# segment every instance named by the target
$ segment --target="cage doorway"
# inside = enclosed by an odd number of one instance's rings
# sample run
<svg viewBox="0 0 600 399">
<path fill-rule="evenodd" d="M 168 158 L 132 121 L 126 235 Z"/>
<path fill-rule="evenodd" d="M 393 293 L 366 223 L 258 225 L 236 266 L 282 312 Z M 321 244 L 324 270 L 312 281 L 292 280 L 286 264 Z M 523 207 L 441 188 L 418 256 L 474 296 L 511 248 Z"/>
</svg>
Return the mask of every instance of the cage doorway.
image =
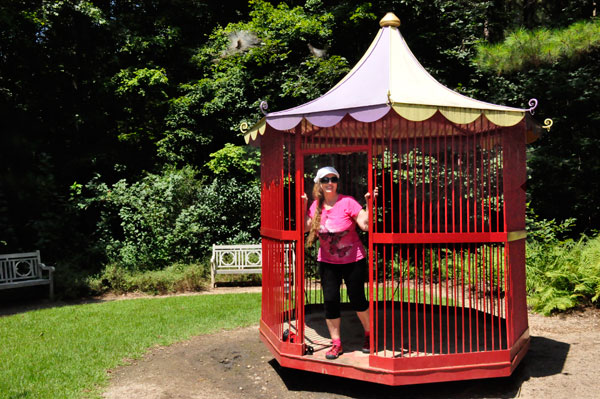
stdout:
<svg viewBox="0 0 600 399">
<path fill-rule="evenodd" d="M 313 179 L 318 169 L 325 166 L 333 166 L 340 174 L 340 179 L 338 185 L 338 193 L 351 196 L 359 202 L 365 209 L 367 205 L 364 196 L 368 191 L 369 185 L 369 173 L 368 152 L 362 147 L 355 149 L 349 148 L 343 152 L 326 152 L 328 150 L 306 151 L 303 156 L 304 163 L 303 184 L 309 199 L 308 206 L 315 200 L 312 196 L 312 189 L 315 183 Z M 323 294 L 317 260 L 318 246 L 318 239 L 313 246 L 309 248 L 304 244 L 304 269 L 305 337 L 306 343 L 316 358 L 325 358 L 326 349 L 330 347 L 331 341 L 326 326 L 323 305 Z M 340 292 L 343 314 L 342 325 L 345 338 L 345 350 L 348 351 L 356 346 L 354 341 L 363 343 L 362 328 L 355 313 L 346 309 L 349 303 L 349 299 L 345 283 L 341 283 Z M 356 229 L 368 256 L 369 233 Z M 368 300 L 368 270 L 365 268 L 365 291 Z"/>
</svg>

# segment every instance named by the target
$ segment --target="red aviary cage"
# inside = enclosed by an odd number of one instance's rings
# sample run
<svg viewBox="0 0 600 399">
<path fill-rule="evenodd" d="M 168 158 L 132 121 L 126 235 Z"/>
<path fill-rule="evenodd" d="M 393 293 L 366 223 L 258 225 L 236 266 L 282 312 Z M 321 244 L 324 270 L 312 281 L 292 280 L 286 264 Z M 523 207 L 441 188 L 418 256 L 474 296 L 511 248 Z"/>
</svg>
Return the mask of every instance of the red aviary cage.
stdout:
<svg viewBox="0 0 600 399">
<path fill-rule="evenodd" d="M 528 350 L 529 340 L 525 290 L 525 149 L 528 132 L 525 110 L 476 101 L 449 90 L 433 79 L 415 59 L 398 30 L 399 20 L 389 13 L 381 22 L 380 31 L 364 57 L 341 82 L 319 99 L 289 110 L 269 114 L 246 135 L 246 140 L 261 147 L 261 228 L 263 255 L 262 312 L 259 335 L 282 366 L 392 385 L 509 376 Z M 368 251 L 368 278 L 365 287 L 370 308 L 371 353 L 362 354 L 362 327 L 353 312 L 342 307 L 342 331 L 345 353 L 336 360 L 327 360 L 324 355 L 330 344 L 322 308 L 323 298 L 314 253 L 305 249 L 304 210 L 301 195 L 310 192 L 317 168 L 333 164 L 341 174 L 339 191 L 363 200 L 363 194 L 377 187 L 380 194 L 367 202 L 371 230 L 361 236 Z M 342 286 L 342 298 L 348 299 Z"/>
</svg>

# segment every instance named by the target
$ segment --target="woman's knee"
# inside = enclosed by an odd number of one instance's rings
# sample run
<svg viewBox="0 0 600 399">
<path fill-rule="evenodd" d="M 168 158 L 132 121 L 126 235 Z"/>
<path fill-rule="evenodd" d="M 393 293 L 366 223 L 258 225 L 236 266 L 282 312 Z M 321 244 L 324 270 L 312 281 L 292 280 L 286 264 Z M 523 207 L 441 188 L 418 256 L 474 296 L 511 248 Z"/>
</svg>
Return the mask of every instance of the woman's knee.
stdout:
<svg viewBox="0 0 600 399">
<path fill-rule="evenodd" d="M 324 303 L 325 311 L 325 315 L 326 319 L 335 319 L 340 318 L 340 305 L 339 301 L 325 301 Z"/>
<path fill-rule="evenodd" d="M 354 311 L 361 312 L 366 310 L 369 308 L 369 304 L 366 298 L 364 291 L 364 287 L 362 287 L 360 292 L 353 292 L 351 295 L 349 292 L 349 297 L 351 306 Z"/>
</svg>

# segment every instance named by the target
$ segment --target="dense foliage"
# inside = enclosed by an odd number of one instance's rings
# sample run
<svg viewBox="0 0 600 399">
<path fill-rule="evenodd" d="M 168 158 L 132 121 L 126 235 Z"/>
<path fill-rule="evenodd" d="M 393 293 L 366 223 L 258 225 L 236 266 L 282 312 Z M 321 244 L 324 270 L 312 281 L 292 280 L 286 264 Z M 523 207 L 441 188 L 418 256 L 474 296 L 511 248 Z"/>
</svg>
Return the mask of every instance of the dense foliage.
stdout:
<svg viewBox="0 0 600 399">
<path fill-rule="evenodd" d="M 255 210 L 260 207 L 258 185 L 251 183 L 240 183 L 233 177 L 217 177 L 212 182 L 204 184 L 196 178 L 196 174 L 189 166 L 181 169 L 166 169 L 162 174 L 148 174 L 142 179 L 131 184 L 122 179 L 110 186 L 95 179 L 86 186 L 91 192 L 90 197 L 80 200 L 80 208 L 96 208 L 100 216 L 97 225 L 98 245 L 104 249 L 109 262 L 118 264 L 130 270 L 141 270 L 165 267 L 173 262 L 193 262 L 209 251 L 213 243 L 242 243 L 256 240 L 259 222 Z"/>
<path fill-rule="evenodd" d="M 209 2 L 152 0 L 120 2 L 96 0 L 33 0 L 0 3 L 0 114 L 4 122 L 0 143 L 0 252 L 40 249 L 46 262 L 58 264 L 62 291 L 77 296 L 88 275 L 119 268 L 126 272 L 162 270 L 172 264 L 202 262 L 214 242 L 252 242 L 259 237 L 258 152 L 244 146 L 238 129 L 242 122 L 253 123 L 262 116 L 258 104 L 266 99 L 270 110 L 281 110 L 317 97 L 335 84 L 364 53 L 378 29 L 377 20 L 392 10 L 402 19 L 401 31 L 417 58 L 440 82 L 474 98 L 526 108 L 528 98 L 535 97 L 541 101 L 535 116 L 539 121 L 550 116 L 554 121 L 553 129 L 530 147 L 529 201 L 541 220 L 567 220 L 572 229 L 561 240 L 595 232 L 600 225 L 600 159 L 594 155 L 599 143 L 600 63 L 594 0 L 440 0 L 326 1 L 318 0 Z"/>
<path fill-rule="evenodd" d="M 527 219 L 528 233 L 526 258 L 528 303 L 533 309 L 546 315 L 556 311 L 563 311 L 583 306 L 600 304 L 600 236 L 592 237 L 583 236 L 576 240 L 569 238 L 569 233 L 575 223 L 575 219 L 568 219 L 560 223 L 553 220 L 540 219 L 530 208 Z"/>
<path fill-rule="evenodd" d="M 600 65 L 600 19 L 586 19 L 562 28 L 548 29 L 544 27 L 529 31 L 519 29 L 509 34 L 503 42 L 492 45 L 480 45 L 477 61 L 481 68 L 498 74 L 497 78 L 490 87 L 497 88 L 511 86 L 541 100 L 535 115 L 540 121 L 550 116 L 554 123 L 551 131 L 529 147 L 529 159 L 530 177 L 528 191 L 533 207 L 543 218 L 561 220 L 575 217 L 576 221 L 576 232 L 594 233 L 600 224 L 600 181 L 597 177 L 600 170 L 600 163 L 595 154 L 600 144 L 598 129 L 600 122 Z"/>
</svg>

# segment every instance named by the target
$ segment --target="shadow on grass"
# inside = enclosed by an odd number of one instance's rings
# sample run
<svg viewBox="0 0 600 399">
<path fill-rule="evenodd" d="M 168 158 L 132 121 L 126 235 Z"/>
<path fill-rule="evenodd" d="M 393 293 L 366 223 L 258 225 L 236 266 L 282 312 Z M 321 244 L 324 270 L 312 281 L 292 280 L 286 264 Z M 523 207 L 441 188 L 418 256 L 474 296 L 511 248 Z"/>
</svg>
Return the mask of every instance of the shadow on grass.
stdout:
<svg viewBox="0 0 600 399">
<path fill-rule="evenodd" d="M 533 377 L 537 378 L 549 376 L 561 373 L 570 348 L 569 344 L 537 336 L 532 336 L 529 352 L 510 377 L 461 381 L 394 387 L 293 369 L 283 368 L 273 359 L 270 364 L 290 391 L 297 391 L 327 393 L 344 397 L 365 399 L 370 398 L 431 398 L 435 399 L 450 398 L 462 399 L 503 398 L 514 398 L 519 396 L 521 384 Z"/>
<path fill-rule="evenodd" d="M 97 303 L 106 302 L 106 300 L 99 298 L 85 298 L 70 300 L 59 300 L 51 301 L 48 297 L 48 287 L 26 287 L 16 289 L 4 290 L 0 291 L 0 316 L 6 316 L 23 313 L 35 310 L 91 303 Z"/>
<path fill-rule="evenodd" d="M 36 310 L 76 305 L 87 304 L 101 303 L 124 299 L 151 298 L 157 298 L 166 296 L 185 295 L 192 295 L 211 292 L 208 288 L 196 291 L 169 293 L 147 293 L 133 292 L 120 294 L 108 293 L 102 296 L 94 297 L 85 297 L 74 299 L 60 300 L 50 301 L 47 296 L 47 291 L 42 292 L 38 289 L 41 287 L 26 287 L 26 288 L 10 290 L 0 291 L 0 317 L 18 314 Z"/>
<path fill-rule="evenodd" d="M 245 275 L 217 275 L 215 283 L 216 287 L 253 287 L 262 285 L 262 276 L 258 274 L 249 274 Z"/>
</svg>

